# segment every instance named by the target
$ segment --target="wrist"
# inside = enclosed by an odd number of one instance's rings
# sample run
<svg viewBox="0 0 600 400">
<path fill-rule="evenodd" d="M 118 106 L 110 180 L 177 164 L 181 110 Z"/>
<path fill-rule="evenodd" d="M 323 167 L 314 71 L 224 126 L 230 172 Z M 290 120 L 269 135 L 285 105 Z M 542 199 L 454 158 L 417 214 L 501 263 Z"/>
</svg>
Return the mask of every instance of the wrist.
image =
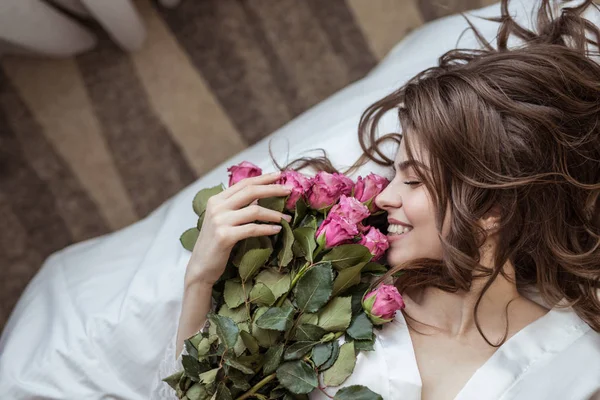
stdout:
<svg viewBox="0 0 600 400">
<path fill-rule="evenodd" d="M 194 276 L 194 277 L 186 275 L 184 282 L 184 290 L 196 290 L 197 288 L 206 289 L 208 288 L 211 289 L 215 283 L 211 280 L 200 276 Z"/>
<path fill-rule="evenodd" d="M 218 280 L 219 276 L 215 277 L 215 273 L 211 273 L 216 269 L 212 265 L 208 265 L 206 262 L 198 260 L 190 259 L 185 274 L 185 286 L 200 286 L 204 287 L 208 286 L 212 287 Z"/>
</svg>

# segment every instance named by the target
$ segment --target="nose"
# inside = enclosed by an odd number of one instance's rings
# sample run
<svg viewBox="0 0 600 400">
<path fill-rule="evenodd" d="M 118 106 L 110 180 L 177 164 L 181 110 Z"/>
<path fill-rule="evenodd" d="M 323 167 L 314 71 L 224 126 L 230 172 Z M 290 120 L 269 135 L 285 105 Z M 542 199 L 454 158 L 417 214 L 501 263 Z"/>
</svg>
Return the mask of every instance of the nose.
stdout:
<svg viewBox="0 0 600 400">
<path fill-rule="evenodd" d="M 392 208 L 399 208 L 402 204 L 402 199 L 399 190 L 395 189 L 395 184 L 394 186 L 392 181 L 374 200 L 378 208 L 385 210 Z"/>
</svg>

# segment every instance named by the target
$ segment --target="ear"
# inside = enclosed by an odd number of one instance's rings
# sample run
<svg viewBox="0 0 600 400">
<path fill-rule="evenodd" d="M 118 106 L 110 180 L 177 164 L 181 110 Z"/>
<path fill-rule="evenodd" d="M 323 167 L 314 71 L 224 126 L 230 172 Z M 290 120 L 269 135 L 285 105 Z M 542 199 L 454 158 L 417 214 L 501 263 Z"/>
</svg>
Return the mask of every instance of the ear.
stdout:
<svg viewBox="0 0 600 400">
<path fill-rule="evenodd" d="M 497 228 L 500 223 L 500 208 L 497 206 L 493 206 L 491 210 L 486 214 L 486 216 L 480 219 L 480 225 L 483 229 L 487 231 L 491 231 Z"/>
</svg>

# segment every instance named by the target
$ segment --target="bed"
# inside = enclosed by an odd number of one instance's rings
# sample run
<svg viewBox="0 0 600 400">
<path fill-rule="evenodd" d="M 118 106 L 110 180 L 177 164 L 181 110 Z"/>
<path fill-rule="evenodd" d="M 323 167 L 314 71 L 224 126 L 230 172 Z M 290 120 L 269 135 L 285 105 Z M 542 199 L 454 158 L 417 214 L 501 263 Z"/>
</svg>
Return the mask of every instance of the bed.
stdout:
<svg viewBox="0 0 600 400">
<path fill-rule="evenodd" d="M 222 164 L 168 200 L 142 220 L 118 231 L 72 245 L 51 255 L 26 289 L 13 312 L 0 339 L 0 399 L 148 399 L 151 381 L 179 316 L 184 272 L 190 255 L 179 243 L 179 235 L 197 221 L 191 205 L 197 190 L 227 181 L 226 167 L 244 160 L 252 161 L 268 173 L 274 169 L 269 157 L 269 145 L 281 163 L 301 155 L 318 154 L 306 151 L 317 148 L 324 148 L 336 165 L 342 168 L 352 163 L 360 154 L 356 131 L 361 112 L 369 105 L 398 87 L 418 72 L 435 64 L 442 53 L 456 47 L 476 47 L 476 40 L 471 31 L 463 32 L 469 26 L 461 15 L 452 15 L 429 23 L 412 32 L 399 43 L 377 67 L 364 78 L 345 88 L 298 117 L 268 137 Z M 474 18 L 476 16 L 500 16 L 499 3 L 467 13 L 488 40 L 493 40 L 498 24 Z M 520 23 L 527 25 L 535 2 L 531 0 L 512 1 L 511 9 Z M 382 121 L 381 131 L 397 131 L 399 127 L 392 114 Z M 358 173 L 383 172 L 379 167 L 369 163 Z"/>
</svg>

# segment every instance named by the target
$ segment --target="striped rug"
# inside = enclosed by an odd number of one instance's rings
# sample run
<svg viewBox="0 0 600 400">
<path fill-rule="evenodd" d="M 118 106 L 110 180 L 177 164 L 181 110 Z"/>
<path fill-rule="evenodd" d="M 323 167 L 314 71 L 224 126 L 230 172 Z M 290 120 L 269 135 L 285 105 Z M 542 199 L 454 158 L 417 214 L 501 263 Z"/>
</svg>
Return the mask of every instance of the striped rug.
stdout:
<svg viewBox="0 0 600 400">
<path fill-rule="evenodd" d="M 1 330 L 21 293 L 48 255 L 70 244 L 116 230 L 141 219 L 167 199 L 225 159 L 261 139 L 313 105 L 366 74 L 408 32 L 429 20 L 494 3 L 489 0 L 184 0 L 178 8 L 168 11 L 147 0 L 135 1 L 146 23 L 148 36 L 145 48 L 134 54 L 125 54 L 103 35 L 96 50 L 71 59 L 54 60 L 6 56 L 0 62 L 0 325 Z"/>
</svg>

